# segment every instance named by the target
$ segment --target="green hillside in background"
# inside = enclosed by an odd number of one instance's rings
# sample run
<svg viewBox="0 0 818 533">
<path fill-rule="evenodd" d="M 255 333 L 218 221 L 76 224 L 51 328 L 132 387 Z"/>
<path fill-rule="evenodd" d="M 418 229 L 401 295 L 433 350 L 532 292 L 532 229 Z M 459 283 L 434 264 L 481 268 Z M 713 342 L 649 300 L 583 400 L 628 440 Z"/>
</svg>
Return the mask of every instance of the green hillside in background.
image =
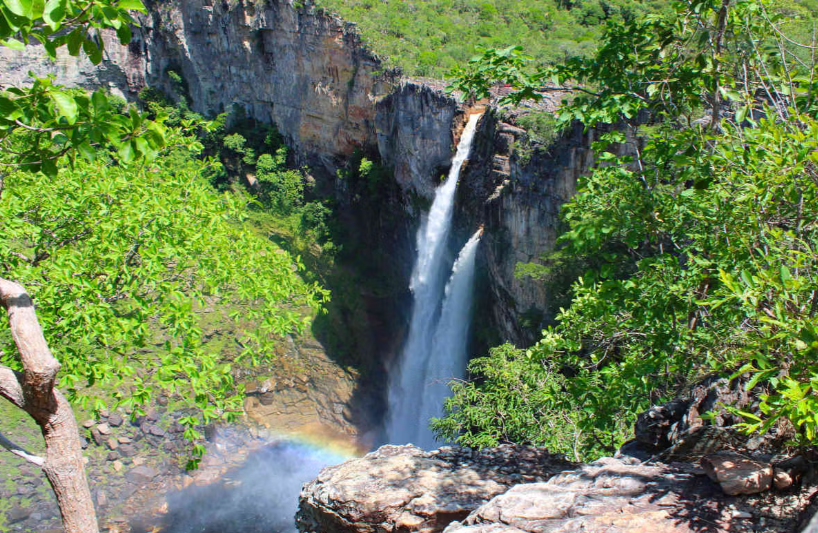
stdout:
<svg viewBox="0 0 818 533">
<path fill-rule="evenodd" d="M 388 65 L 401 67 L 406 75 L 441 77 L 454 67 L 462 65 L 475 55 L 479 48 L 498 48 L 519 44 L 540 63 L 549 63 L 561 60 L 567 56 L 590 53 L 594 49 L 607 20 L 630 20 L 642 14 L 666 12 L 669 8 L 670 0 L 530 0 L 526 1 L 514 0 L 320 0 L 318 4 L 357 24 L 364 38 L 377 53 L 388 57 Z"/>
</svg>

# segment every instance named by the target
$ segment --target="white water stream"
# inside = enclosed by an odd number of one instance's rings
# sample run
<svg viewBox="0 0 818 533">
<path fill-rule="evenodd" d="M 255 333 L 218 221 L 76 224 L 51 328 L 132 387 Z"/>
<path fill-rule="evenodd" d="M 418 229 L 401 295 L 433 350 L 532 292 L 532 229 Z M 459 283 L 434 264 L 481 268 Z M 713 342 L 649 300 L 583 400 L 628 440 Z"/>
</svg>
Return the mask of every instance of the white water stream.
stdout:
<svg viewBox="0 0 818 533">
<path fill-rule="evenodd" d="M 429 448 L 435 447 L 435 440 L 428 426 L 428 417 L 440 415 L 440 407 L 448 394 L 447 382 L 454 377 L 462 377 L 465 365 L 465 347 L 470 315 L 471 287 L 474 265 L 474 256 L 479 240 L 479 232 L 467 243 L 454 267 L 448 289 L 443 291 L 449 267 L 445 260 L 447 240 L 450 231 L 455 193 L 462 165 L 468 156 L 480 115 L 471 115 L 463 133 L 447 179 L 437 188 L 431 209 L 421 222 L 417 237 L 418 255 L 409 286 L 413 294 L 413 307 L 409 335 L 396 371 L 392 371 L 389 389 L 389 413 L 386 428 L 387 441 L 396 444 L 412 443 Z M 452 303 L 443 303 L 444 297 Z M 453 370 L 457 364 L 457 376 Z M 463 360 L 458 364 L 453 359 Z"/>
</svg>

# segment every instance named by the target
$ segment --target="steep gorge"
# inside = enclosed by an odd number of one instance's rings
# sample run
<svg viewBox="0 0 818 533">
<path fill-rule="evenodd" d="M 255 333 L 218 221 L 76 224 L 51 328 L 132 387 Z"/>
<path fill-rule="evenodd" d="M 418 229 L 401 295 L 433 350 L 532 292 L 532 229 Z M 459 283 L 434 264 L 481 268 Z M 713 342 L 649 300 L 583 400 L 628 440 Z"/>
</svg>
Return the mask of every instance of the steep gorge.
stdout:
<svg viewBox="0 0 818 533">
<path fill-rule="evenodd" d="M 291 1 L 216 3 L 206 0 L 186 0 L 169 4 L 153 3 L 128 47 L 120 46 L 111 35 L 104 34 L 107 55 L 100 66 L 63 56 L 55 63 L 44 62 L 34 46 L 27 47 L 25 56 L 0 48 L 0 55 L 7 66 L 0 80 L 3 84 L 23 83 L 29 70 L 38 75 L 54 74 L 58 83 L 83 87 L 106 86 L 132 100 L 145 85 L 171 90 L 170 70 L 182 76 L 193 109 L 209 116 L 229 109 L 260 121 L 274 123 L 292 148 L 297 164 L 307 166 L 323 190 L 331 191 L 340 206 L 339 218 L 360 254 L 350 268 L 387 274 L 394 282 L 385 287 L 362 287 L 362 317 L 341 319 L 353 340 L 352 348 L 369 382 L 384 382 L 384 370 L 405 338 L 413 238 L 422 206 L 431 201 L 435 185 L 450 163 L 455 142 L 465 122 L 466 108 L 436 87 L 401 78 L 399 74 L 384 69 L 379 58 L 365 48 L 354 26 L 309 5 L 298 7 Z M 490 109 L 479 126 L 471 159 L 464 169 L 454 214 L 455 241 L 464 242 L 480 224 L 486 229 L 478 257 L 476 348 L 479 352 L 499 341 L 530 343 L 543 318 L 552 313 L 543 284 L 514 277 L 515 263 L 533 261 L 555 244 L 558 206 L 574 193 L 576 178 L 594 163 L 589 147 L 595 133 L 576 128 L 548 149 L 522 162 L 514 148 L 525 142 L 525 132 L 501 120 L 499 112 Z M 393 182 L 383 185 L 376 196 L 336 175 L 356 153 L 367 154 L 392 171 Z M 364 394 L 361 403 L 377 404 L 377 391 Z M 359 411 L 358 422 L 367 417 Z"/>
</svg>

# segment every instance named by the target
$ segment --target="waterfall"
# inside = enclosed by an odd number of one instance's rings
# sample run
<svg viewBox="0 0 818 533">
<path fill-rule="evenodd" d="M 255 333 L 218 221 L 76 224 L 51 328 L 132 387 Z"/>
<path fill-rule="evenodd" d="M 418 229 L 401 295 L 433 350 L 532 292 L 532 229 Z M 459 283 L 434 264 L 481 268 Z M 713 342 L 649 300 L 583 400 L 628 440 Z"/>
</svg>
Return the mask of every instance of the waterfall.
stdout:
<svg viewBox="0 0 818 533">
<path fill-rule="evenodd" d="M 455 379 L 464 379 L 467 360 L 467 341 L 471 317 L 472 289 L 477 249 L 482 232 L 482 228 L 472 236 L 462 249 L 453 267 L 451 276 L 446 288 L 441 315 L 435 331 L 426 371 L 426 382 L 422 391 L 420 410 L 420 422 L 427 424 L 430 418 L 443 416 L 443 404 L 449 393 L 448 383 Z M 433 434 L 424 427 L 414 443 L 424 449 L 437 447 Z"/>
<path fill-rule="evenodd" d="M 470 117 L 459 143 L 448 177 L 436 190 L 433 202 L 428 215 L 423 218 L 417 234 L 417 259 L 413 269 L 410 285 L 413 296 L 413 307 L 409 335 L 396 371 L 391 375 L 389 390 L 389 414 L 386 430 L 388 443 L 407 443 L 434 442 L 428 427 L 428 419 L 423 418 L 421 406 L 426 395 L 424 391 L 432 377 L 429 373 L 436 330 L 441 314 L 441 305 L 444 295 L 444 284 L 449 265 L 445 261 L 446 246 L 451 225 L 454 197 L 461 168 L 469 153 L 480 115 L 475 114 Z M 440 403 L 445 398 L 445 394 L 439 397 Z M 436 354 L 445 358 L 450 354 Z"/>
</svg>

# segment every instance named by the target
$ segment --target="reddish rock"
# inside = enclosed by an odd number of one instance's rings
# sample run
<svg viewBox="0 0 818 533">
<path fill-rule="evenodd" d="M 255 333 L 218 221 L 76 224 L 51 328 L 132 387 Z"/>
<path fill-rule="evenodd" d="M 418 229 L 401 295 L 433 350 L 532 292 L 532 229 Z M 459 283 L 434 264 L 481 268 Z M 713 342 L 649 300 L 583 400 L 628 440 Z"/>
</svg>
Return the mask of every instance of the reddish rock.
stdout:
<svg viewBox="0 0 818 533">
<path fill-rule="evenodd" d="M 701 466 L 712 480 L 720 485 L 723 491 L 728 495 L 756 494 L 767 490 L 771 487 L 773 480 L 773 467 L 769 464 L 756 461 L 735 452 L 720 452 L 704 456 L 701 461 Z"/>
</svg>

